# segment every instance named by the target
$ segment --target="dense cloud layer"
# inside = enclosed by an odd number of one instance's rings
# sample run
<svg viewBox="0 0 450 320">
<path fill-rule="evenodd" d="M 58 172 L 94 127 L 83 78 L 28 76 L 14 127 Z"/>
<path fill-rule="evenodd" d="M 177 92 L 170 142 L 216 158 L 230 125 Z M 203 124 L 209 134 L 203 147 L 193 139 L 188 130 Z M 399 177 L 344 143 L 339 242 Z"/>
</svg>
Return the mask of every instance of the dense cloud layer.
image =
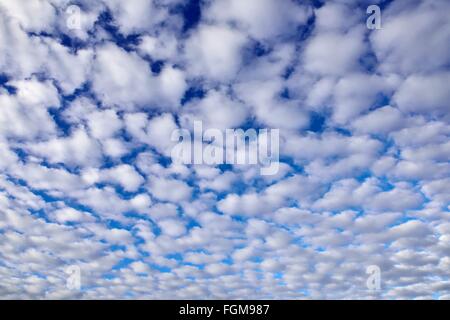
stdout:
<svg viewBox="0 0 450 320">
<path fill-rule="evenodd" d="M 0 0 L 0 298 L 75 298 L 285 298 L 289 299 L 332 298 L 423 298 L 450 299 L 450 4 L 447 0 L 343 1 L 248 0 L 136 0 L 130 1 Z M 246 165 L 213 166 L 175 164 L 170 161 L 172 132 L 179 128 L 192 129 L 192 122 L 202 120 L 205 128 L 280 128 L 281 169 L 275 176 L 261 176 L 258 166 Z M 382 30 L 366 28 L 366 6 L 382 1 Z M 381 269 L 381 289 L 373 291 L 366 286 L 366 269 L 373 264 Z M 81 290 L 67 286 L 67 268 L 75 266 L 81 271 Z"/>
</svg>

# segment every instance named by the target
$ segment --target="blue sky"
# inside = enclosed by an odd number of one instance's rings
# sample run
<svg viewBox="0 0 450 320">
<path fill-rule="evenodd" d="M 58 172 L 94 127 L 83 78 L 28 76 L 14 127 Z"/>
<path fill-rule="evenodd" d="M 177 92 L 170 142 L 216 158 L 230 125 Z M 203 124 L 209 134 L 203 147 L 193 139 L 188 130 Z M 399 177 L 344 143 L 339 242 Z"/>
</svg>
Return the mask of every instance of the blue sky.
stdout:
<svg viewBox="0 0 450 320">
<path fill-rule="evenodd" d="M 130 299 L 450 299 L 450 156 L 450 35 L 449 2 L 444 0 L 403 1 L 186 0 L 76 1 L 54 0 L 0 1 L 0 299 Z M 171 162 L 171 133 L 178 129 L 192 130 L 194 121 L 202 121 L 204 129 L 278 129 L 280 133 L 280 169 L 276 175 L 262 176 L 258 165 L 187 165 Z M 376 4 L 381 8 L 381 29 L 366 28 L 367 6 Z M 367 267 L 376 265 L 381 273 L 380 290 L 369 289 Z M 69 287 L 67 269 L 74 266 L 80 270 L 81 289 Z"/>
</svg>

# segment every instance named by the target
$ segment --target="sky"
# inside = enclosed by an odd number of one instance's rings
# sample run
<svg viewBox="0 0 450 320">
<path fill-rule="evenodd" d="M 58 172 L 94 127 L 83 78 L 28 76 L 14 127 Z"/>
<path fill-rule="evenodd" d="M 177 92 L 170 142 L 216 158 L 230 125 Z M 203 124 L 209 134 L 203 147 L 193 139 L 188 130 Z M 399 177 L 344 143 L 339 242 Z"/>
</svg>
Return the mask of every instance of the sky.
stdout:
<svg viewBox="0 0 450 320">
<path fill-rule="evenodd" d="M 132 0 L 126 1 L 0 0 L 0 299 L 450 299 L 450 2 L 445 0 L 359 0 Z M 171 160 L 172 134 L 177 129 L 192 130 L 193 121 L 201 121 L 205 129 L 279 129 L 279 171 L 273 175 L 261 175 L 259 165 L 209 164 L 183 164 Z M 367 28 L 367 6 L 378 5 L 381 11 L 381 29 Z"/>
</svg>

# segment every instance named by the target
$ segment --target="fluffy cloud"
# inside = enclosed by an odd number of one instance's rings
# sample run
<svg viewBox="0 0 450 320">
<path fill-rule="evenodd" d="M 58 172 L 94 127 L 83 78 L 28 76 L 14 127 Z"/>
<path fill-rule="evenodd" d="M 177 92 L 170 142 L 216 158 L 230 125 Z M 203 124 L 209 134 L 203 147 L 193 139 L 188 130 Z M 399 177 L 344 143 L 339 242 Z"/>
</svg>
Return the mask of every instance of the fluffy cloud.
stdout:
<svg viewBox="0 0 450 320">
<path fill-rule="evenodd" d="M 106 105 L 115 106 L 119 108 L 131 109 L 139 107 L 144 107 L 156 108 L 156 104 L 161 105 L 170 109 L 178 107 L 179 101 L 184 93 L 185 87 L 184 77 L 182 72 L 169 66 L 165 67 L 159 76 L 153 76 L 148 62 L 142 59 L 134 52 L 129 53 L 112 43 L 108 43 L 96 49 L 96 58 L 94 62 L 93 83 L 93 90 Z"/>
<path fill-rule="evenodd" d="M 402 84 L 394 96 L 394 100 L 401 110 L 408 112 L 421 113 L 433 113 L 448 114 L 449 108 L 448 103 L 450 96 L 448 88 L 448 84 L 450 80 L 450 73 L 440 73 L 427 76 L 414 75 L 407 78 Z"/>
<path fill-rule="evenodd" d="M 437 1 L 434 5 L 434 1 L 422 1 L 415 5 L 407 3 L 406 1 L 399 1 L 388 8 L 383 14 L 383 28 L 379 32 L 371 33 L 371 39 L 374 46 L 374 51 L 380 61 L 380 69 L 386 72 L 394 72 L 402 74 L 421 73 L 426 73 L 439 70 L 449 64 L 449 48 L 445 44 L 450 40 L 449 23 L 446 13 L 449 8 L 449 3 L 445 1 Z M 430 48 L 432 48 L 432 57 L 430 60 Z"/>
<path fill-rule="evenodd" d="M 184 201 L 189 200 L 192 191 L 190 187 L 184 182 L 171 179 L 167 179 L 156 177 L 151 177 L 148 188 L 150 193 L 157 198 L 161 200 L 176 202 Z"/>
<path fill-rule="evenodd" d="M 225 26 L 215 25 L 205 25 L 198 26 L 196 31 L 191 36 L 186 43 L 186 57 L 188 61 L 188 66 L 191 73 L 196 76 L 203 76 L 218 81 L 229 81 L 235 76 L 242 63 L 241 52 L 246 41 L 245 35 L 238 31 Z"/>
<path fill-rule="evenodd" d="M 360 27 L 351 30 L 347 33 L 323 32 L 319 33 L 311 39 L 306 48 L 304 53 L 305 65 L 306 70 L 312 72 L 322 75 L 343 75 L 349 72 L 359 70 L 358 60 L 365 52 L 366 48 L 363 39 L 364 34 L 363 29 Z"/>
<path fill-rule="evenodd" d="M 244 2 L 237 0 L 219 0 L 211 3 L 206 12 L 206 18 L 221 23 L 236 24 L 242 30 L 254 38 L 267 39 L 278 36 L 286 36 L 293 33 L 296 27 L 305 23 L 311 12 L 311 8 L 300 6 L 292 1 L 260 0 L 249 0 Z"/>
<path fill-rule="evenodd" d="M 395 1 L 383 2 L 381 30 L 366 29 L 366 8 L 358 1 L 307 2 L 288 0 L 235 0 L 199 1 L 199 15 L 193 14 L 182 0 L 76 1 L 80 9 L 80 29 L 67 25 L 69 0 L 0 1 L 0 273 L 0 299 L 122 299 L 126 298 L 183 299 L 318 299 L 449 299 L 450 211 L 449 37 L 448 4 L 445 0 Z M 261 176 L 257 165 L 190 165 L 171 162 L 172 134 L 176 129 L 192 129 L 194 121 L 203 121 L 203 128 L 275 128 L 280 130 L 280 171 L 274 176 Z M 365 286 L 370 264 L 381 269 L 381 289 L 374 292 Z M 82 291 L 67 287 L 67 267 L 80 269 Z"/>
</svg>

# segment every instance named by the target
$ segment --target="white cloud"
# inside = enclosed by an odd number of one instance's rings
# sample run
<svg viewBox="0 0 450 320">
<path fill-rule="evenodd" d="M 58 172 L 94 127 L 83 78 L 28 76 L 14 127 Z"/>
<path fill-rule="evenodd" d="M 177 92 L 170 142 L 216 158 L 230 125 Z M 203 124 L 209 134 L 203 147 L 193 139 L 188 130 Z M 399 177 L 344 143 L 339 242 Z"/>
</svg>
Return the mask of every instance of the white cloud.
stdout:
<svg viewBox="0 0 450 320">
<path fill-rule="evenodd" d="M 360 73 L 350 74 L 340 79 L 335 86 L 334 99 L 335 107 L 333 111 L 333 119 L 339 124 L 344 124 L 364 112 L 368 111 L 375 102 L 378 95 L 383 93 L 387 95 L 391 92 L 398 82 L 397 77 L 393 76 L 382 78 L 377 76 Z"/>
<path fill-rule="evenodd" d="M 0 110 L 0 131 L 3 137 L 14 137 L 26 139 L 30 139 L 38 137 L 46 137 L 50 136 L 56 132 L 56 126 L 46 108 L 41 105 L 25 104 L 21 104 L 15 96 L 0 94 L 0 104 L 3 106 Z"/>
<path fill-rule="evenodd" d="M 156 7 L 153 0 L 130 0 L 125 2 L 118 0 L 105 1 L 105 5 L 108 6 L 111 11 L 117 25 L 122 33 L 126 34 L 143 32 L 151 30 L 154 25 L 160 22 L 162 22 L 166 15 L 165 10 Z"/>
<path fill-rule="evenodd" d="M 440 113 L 444 113 L 448 112 L 449 108 L 450 95 L 448 85 L 450 81 L 450 73 L 441 73 L 427 76 L 413 75 L 407 78 L 400 87 L 394 96 L 394 101 L 402 111 L 409 112 L 425 113 L 425 114 L 438 112 Z"/>
<path fill-rule="evenodd" d="M 380 69 L 386 72 L 392 72 L 408 74 L 417 73 L 431 72 L 448 65 L 450 57 L 448 46 L 444 45 L 450 41 L 449 22 L 447 13 L 449 10 L 449 3 L 445 1 L 422 1 L 412 4 L 404 3 L 399 2 L 389 7 L 383 12 L 382 29 L 375 32 L 371 33 L 370 38 L 374 48 L 375 53 L 380 61 Z"/>
<path fill-rule="evenodd" d="M 365 25 L 366 11 L 359 1 L 335 1 L 317 5 L 290 0 L 200 1 L 200 21 L 185 20 L 183 0 L 80 1 L 81 29 L 69 29 L 66 9 L 72 2 L 65 0 L 31 0 L 27 3 L 0 0 L 0 258 L 0 299 L 204 299 L 350 299 L 448 298 L 449 294 L 449 197 L 450 147 L 449 102 L 448 5 L 445 0 L 391 1 L 382 8 L 382 30 L 368 30 Z M 280 169 L 278 175 L 261 177 L 257 166 L 180 165 L 170 162 L 171 134 L 177 128 L 191 129 L 193 120 L 202 120 L 205 127 L 223 129 L 243 126 L 280 129 Z M 366 290 L 366 267 L 373 264 L 381 268 L 382 289 L 376 292 Z M 70 264 L 81 267 L 83 291 L 68 290 L 65 270 Z"/>
<path fill-rule="evenodd" d="M 122 128 L 122 123 L 116 112 L 113 110 L 105 110 L 101 111 L 97 111 L 87 115 L 87 122 L 92 136 L 98 139 L 111 138 L 116 132 Z"/>
<path fill-rule="evenodd" d="M 185 127 L 191 127 L 194 121 L 202 121 L 203 129 L 212 128 L 223 130 L 230 128 L 238 128 L 246 119 L 248 112 L 247 108 L 241 103 L 228 98 L 225 92 L 221 91 L 209 91 L 205 97 L 198 101 L 194 101 L 191 105 L 184 107 L 187 113 L 184 114 L 186 125 Z"/>
<path fill-rule="evenodd" d="M 26 105 L 33 105 L 37 107 L 59 107 L 59 97 L 56 89 L 50 81 L 41 82 L 34 78 L 30 79 L 31 80 L 13 81 L 9 82 L 9 84 L 17 88 L 17 98 L 19 103 Z"/>
<path fill-rule="evenodd" d="M 404 120 L 401 113 L 396 109 L 389 106 L 386 106 L 375 110 L 357 119 L 353 122 L 353 126 L 355 127 L 358 132 L 367 133 L 388 133 L 394 131 L 398 129 L 403 125 L 402 122 Z"/>
<path fill-rule="evenodd" d="M 365 53 L 367 49 L 363 39 L 364 33 L 363 28 L 355 28 L 346 33 L 326 32 L 320 32 L 311 39 L 304 51 L 304 66 L 307 71 L 324 75 L 333 75 L 340 76 L 352 71 L 357 71 L 359 68 L 358 62 L 360 57 Z"/>
<path fill-rule="evenodd" d="M 173 219 L 164 219 L 166 220 L 159 221 L 158 224 L 161 228 L 163 233 L 168 235 L 169 236 L 174 237 L 178 237 L 182 235 L 186 232 L 185 224 L 181 221 Z"/>
<path fill-rule="evenodd" d="M 99 143 L 88 135 L 84 129 L 78 128 L 69 137 L 53 138 L 46 141 L 30 144 L 25 147 L 34 155 L 44 158 L 53 163 L 63 163 L 72 166 L 80 165 L 83 166 L 94 166 L 99 164 L 102 156 Z"/>
<path fill-rule="evenodd" d="M 233 79 L 241 66 L 241 52 L 246 41 L 246 37 L 240 32 L 225 26 L 200 25 L 187 41 L 185 49 L 189 71 L 196 76 L 202 76 L 217 81 L 229 81 Z"/>
<path fill-rule="evenodd" d="M 92 216 L 90 214 L 83 212 L 70 208 L 65 208 L 54 211 L 52 214 L 53 215 L 55 220 L 59 223 L 74 222 L 86 222 L 94 220 Z"/>
<path fill-rule="evenodd" d="M 156 177 L 150 177 L 149 182 L 148 189 L 151 194 L 160 200 L 176 202 L 185 201 L 189 200 L 191 196 L 192 190 L 185 182 L 172 179 L 168 179 Z"/>
<path fill-rule="evenodd" d="M 111 43 L 108 43 L 96 49 L 96 58 L 94 63 L 93 82 L 93 87 L 94 91 L 103 102 L 107 105 L 130 110 L 139 107 L 145 107 L 155 108 L 157 104 L 173 109 L 177 108 L 180 100 L 184 92 L 185 86 L 183 74 L 180 71 L 168 66 L 164 68 L 159 76 L 153 76 L 151 72 L 150 65 L 133 52 L 128 52 Z"/>
<path fill-rule="evenodd" d="M 206 11 L 206 18 L 221 23 L 237 24 L 238 27 L 248 33 L 252 37 L 265 39 L 293 33 L 297 26 L 305 23 L 311 11 L 308 7 L 304 7 L 290 1 L 262 0 L 249 0 L 245 1 L 233 0 L 221 0 L 212 2 Z"/>
<path fill-rule="evenodd" d="M 32 0 L 25 4 L 19 1 L 12 1 L 2 0 L 0 3 L 0 8 L 4 9 L 7 15 L 17 20 L 22 28 L 28 32 L 35 32 L 50 31 L 52 28 L 56 18 L 56 11 L 52 4 L 46 1 Z"/>
<path fill-rule="evenodd" d="M 164 33 L 156 37 L 147 35 L 142 37 L 141 41 L 139 44 L 138 49 L 141 54 L 145 55 L 145 54 L 149 55 L 154 59 L 160 59 L 164 60 L 169 59 L 176 62 L 177 57 L 178 43 L 177 39 L 173 34 L 169 33 Z"/>
<path fill-rule="evenodd" d="M 176 143 L 171 140 L 172 134 L 178 127 L 172 114 L 167 113 L 148 119 L 146 113 L 130 113 L 125 116 L 125 121 L 127 129 L 138 141 L 145 143 L 156 148 L 158 152 L 159 152 L 169 157 L 171 153 L 171 149 Z"/>
<path fill-rule="evenodd" d="M 108 181 L 117 183 L 123 187 L 126 191 L 133 192 L 137 190 L 145 181 L 143 177 L 130 165 L 123 164 L 112 168 L 100 171 L 99 176 L 100 181 Z M 137 201 L 135 198 L 135 202 Z"/>
</svg>

